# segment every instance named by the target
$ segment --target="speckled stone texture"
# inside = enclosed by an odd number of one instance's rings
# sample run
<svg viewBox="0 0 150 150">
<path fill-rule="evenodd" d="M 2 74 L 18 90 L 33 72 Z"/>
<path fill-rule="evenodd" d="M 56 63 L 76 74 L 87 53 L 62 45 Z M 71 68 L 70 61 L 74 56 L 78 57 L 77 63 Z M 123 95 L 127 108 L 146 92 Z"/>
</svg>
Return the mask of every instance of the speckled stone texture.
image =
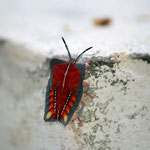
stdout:
<svg viewBox="0 0 150 150">
<path fill-rule="evenodd" d="M 89 93 L 93 95 L 94 99 L 91 99 L 85 95 L 82 95 L 86 105 L 81 118 L 83 121 L 83 127 L 78 126 L 78 122 L 76 119 L 76 113 L 70 123 L 65 127 L 58 123 L 45 123 L 43 119 L 44 110 L 45 94 L 47 83 L 49 76 L 49 59 L 45 60 L 46 58 L 34 55 L 21 47 L 5 41 L 6 40 L 1 40 L 0 45 L 0 115 L 0 149 L 5 150 L 27 150 L 46 150 L 44 149 L 57 150 L 105 150 L 150 150 L 150 134 L 149 136 L 150 128 L 150 101 L 150 64 L 143 60 L 129 57 L 122 53 L 113 55 L 108 58 L 104 57 L 97 57 L 93 58 L 93 62 L 87 70 L 85 80 L 90 83 Z"/>
</svg>

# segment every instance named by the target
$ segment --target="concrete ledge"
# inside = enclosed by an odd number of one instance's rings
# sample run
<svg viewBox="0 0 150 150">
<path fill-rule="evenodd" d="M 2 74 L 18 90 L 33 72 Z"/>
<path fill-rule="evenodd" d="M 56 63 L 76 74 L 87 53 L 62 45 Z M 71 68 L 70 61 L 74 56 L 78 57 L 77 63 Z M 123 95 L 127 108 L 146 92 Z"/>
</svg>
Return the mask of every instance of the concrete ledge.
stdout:
<svg viewBox="0 0 150 150">
<path fill-rule="evenodd" d="M 36 56 L 25 49 L 24 52 L 17 51 L 21 48 L 19 45 L 15 45 L 4 40 L 0 40 L 0 68 L 1 72 L 0 77 L 0 115 L 1 121 L 0 128 L 1 132 L 0 137 L 0 149 L 46 149 L 49 147 L 52 149 L 84 149 L 101 149 L 106 150 L 110 149 L 115 150 L 125 150 L 129 149 L 136 150 L 146 150 L 150 149 L 150 138 L 149 134 L 150 130 L 149 126 L 150 122 L 149 116 L 150 106 L 149 100 L 150 94 L 150 66 L 149 62 L 150 58 L 148 54 L 134 54 L 127 56 L 121 53 L 108 57 L 93 57 L 93 62 L 87 70 L 85 80 L 90 83 L 90 88 L 89 92 L 95 97 L 92 100 L 84 94 L 82 99 L 85 99 L 86 106 L 82 115 L 83 127 L 79 127 L 76 118 L 76 113 L 66 128 L 57 123 L 45 123 L 43 119 L 44 109 L 45 94 L 47 83 L 49 76 L 49 58 L 43 58 L 43 56 Z"/>
</svg>

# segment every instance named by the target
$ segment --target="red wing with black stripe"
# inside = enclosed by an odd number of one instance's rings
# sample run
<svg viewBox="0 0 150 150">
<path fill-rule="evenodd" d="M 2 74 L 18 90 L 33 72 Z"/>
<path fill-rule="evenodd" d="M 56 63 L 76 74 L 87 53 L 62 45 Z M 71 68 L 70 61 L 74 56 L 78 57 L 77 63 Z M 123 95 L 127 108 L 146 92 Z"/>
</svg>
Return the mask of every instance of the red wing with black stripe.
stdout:
<svg viewBox="0 0 150 150">
<path fill-rule="evenodd" d="M 78 106 L 81 98 L 82 96 L 83 88 L 82 84 L 85 72 L 85 66 L 81 64 L 77 64 L 68 62 L 62 61 L 58 59 L 52 59 L 51 61 L 50 68 L 51 72 L 50 77 L 47 88 L 46 94 L 45 109 L 44 120 L 47 121 L 58 121 L 64 124 L 65 125 L 67 125 Z"/>
</svg>

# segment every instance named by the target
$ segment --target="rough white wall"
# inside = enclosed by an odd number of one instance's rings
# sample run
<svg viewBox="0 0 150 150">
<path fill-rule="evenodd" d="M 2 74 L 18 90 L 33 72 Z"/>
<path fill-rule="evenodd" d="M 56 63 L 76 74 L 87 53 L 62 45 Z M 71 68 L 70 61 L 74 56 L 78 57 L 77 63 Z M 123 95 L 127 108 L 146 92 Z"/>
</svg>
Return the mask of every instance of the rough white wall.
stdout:
<svg viewBox="0 0 150 150">
<path fill-rule="evenodd" d="M 41 65 L 45 58 L 33 55 L 22 48 L 14 45 L 5 43 L 0 49 L 0 67 L 1 71 L 0 78 L 0 119 L 1 117 L 0 126 L 0 149 L 5 150 L 27 150 L 25 149 L 34 150 L 43 150 L 47 149 L 52 150 L 68 150 L 70 149 L 75 150 L 79 149 L 84 150 L 90 149 L 99 150 L 110 150 L 108 149 L 117 150 L 150 150 L 150 134 L 149 136 L 150 128 L 150 122 L 149 117 L 150 105 L 149 101 L 150 93 L 150 64 L 141 60 L 132 60 L 127 57 L 129 56 L 121 55 L 116 59 L 122 61 L 119 63 L 115 63 L 112 68 L 111 63 L 107 65 L 102 65 L 101 61 L 96 60 L 96 61 L 92 63 L 86 73 L 86 79 L 91 85 L 89 92 L 95 97 L 91 100 L 88 96 L 83 95 L 83 99 L 85 99 L 86 106 L 81 118 L 83 121 L 83 126 L 79 127 L 76 119 L 76 113 L 73 120 L 65 127 L 58 123 L 45 123 L 43 119 L 44 110 L 45 94 L 48 78 L 48 67 L 45 63 Z M 24 55 L 20 50 L 24 51 Z"/>
</svg>

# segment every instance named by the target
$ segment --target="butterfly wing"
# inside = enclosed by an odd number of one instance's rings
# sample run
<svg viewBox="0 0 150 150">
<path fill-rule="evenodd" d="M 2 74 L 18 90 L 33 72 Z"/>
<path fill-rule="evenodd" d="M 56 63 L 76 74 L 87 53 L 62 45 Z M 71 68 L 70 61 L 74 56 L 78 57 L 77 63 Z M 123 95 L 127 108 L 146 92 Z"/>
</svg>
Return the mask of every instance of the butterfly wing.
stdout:
<svg viewBox="0 0 150 150">
<path fill-rule="evenodd" d="M 78 106 L 81 98 L 82 96 L 83 88 L 82 84 L 85 72 L 85 68 L 84 65 L 80 64 L 70 64 L 65 62 L 57 59 L 52 59 L 51 64 L 51 73 L 47 88 L 45 106 L 45 111 L 44 120 L 47 121 L 58 121 L 64 124 L 65 125 L 67 125 Z M 67 70 L 68 67 L 68 72 Z M 66 73 L 66 77 L 65 75 Z"/>
</svg>

